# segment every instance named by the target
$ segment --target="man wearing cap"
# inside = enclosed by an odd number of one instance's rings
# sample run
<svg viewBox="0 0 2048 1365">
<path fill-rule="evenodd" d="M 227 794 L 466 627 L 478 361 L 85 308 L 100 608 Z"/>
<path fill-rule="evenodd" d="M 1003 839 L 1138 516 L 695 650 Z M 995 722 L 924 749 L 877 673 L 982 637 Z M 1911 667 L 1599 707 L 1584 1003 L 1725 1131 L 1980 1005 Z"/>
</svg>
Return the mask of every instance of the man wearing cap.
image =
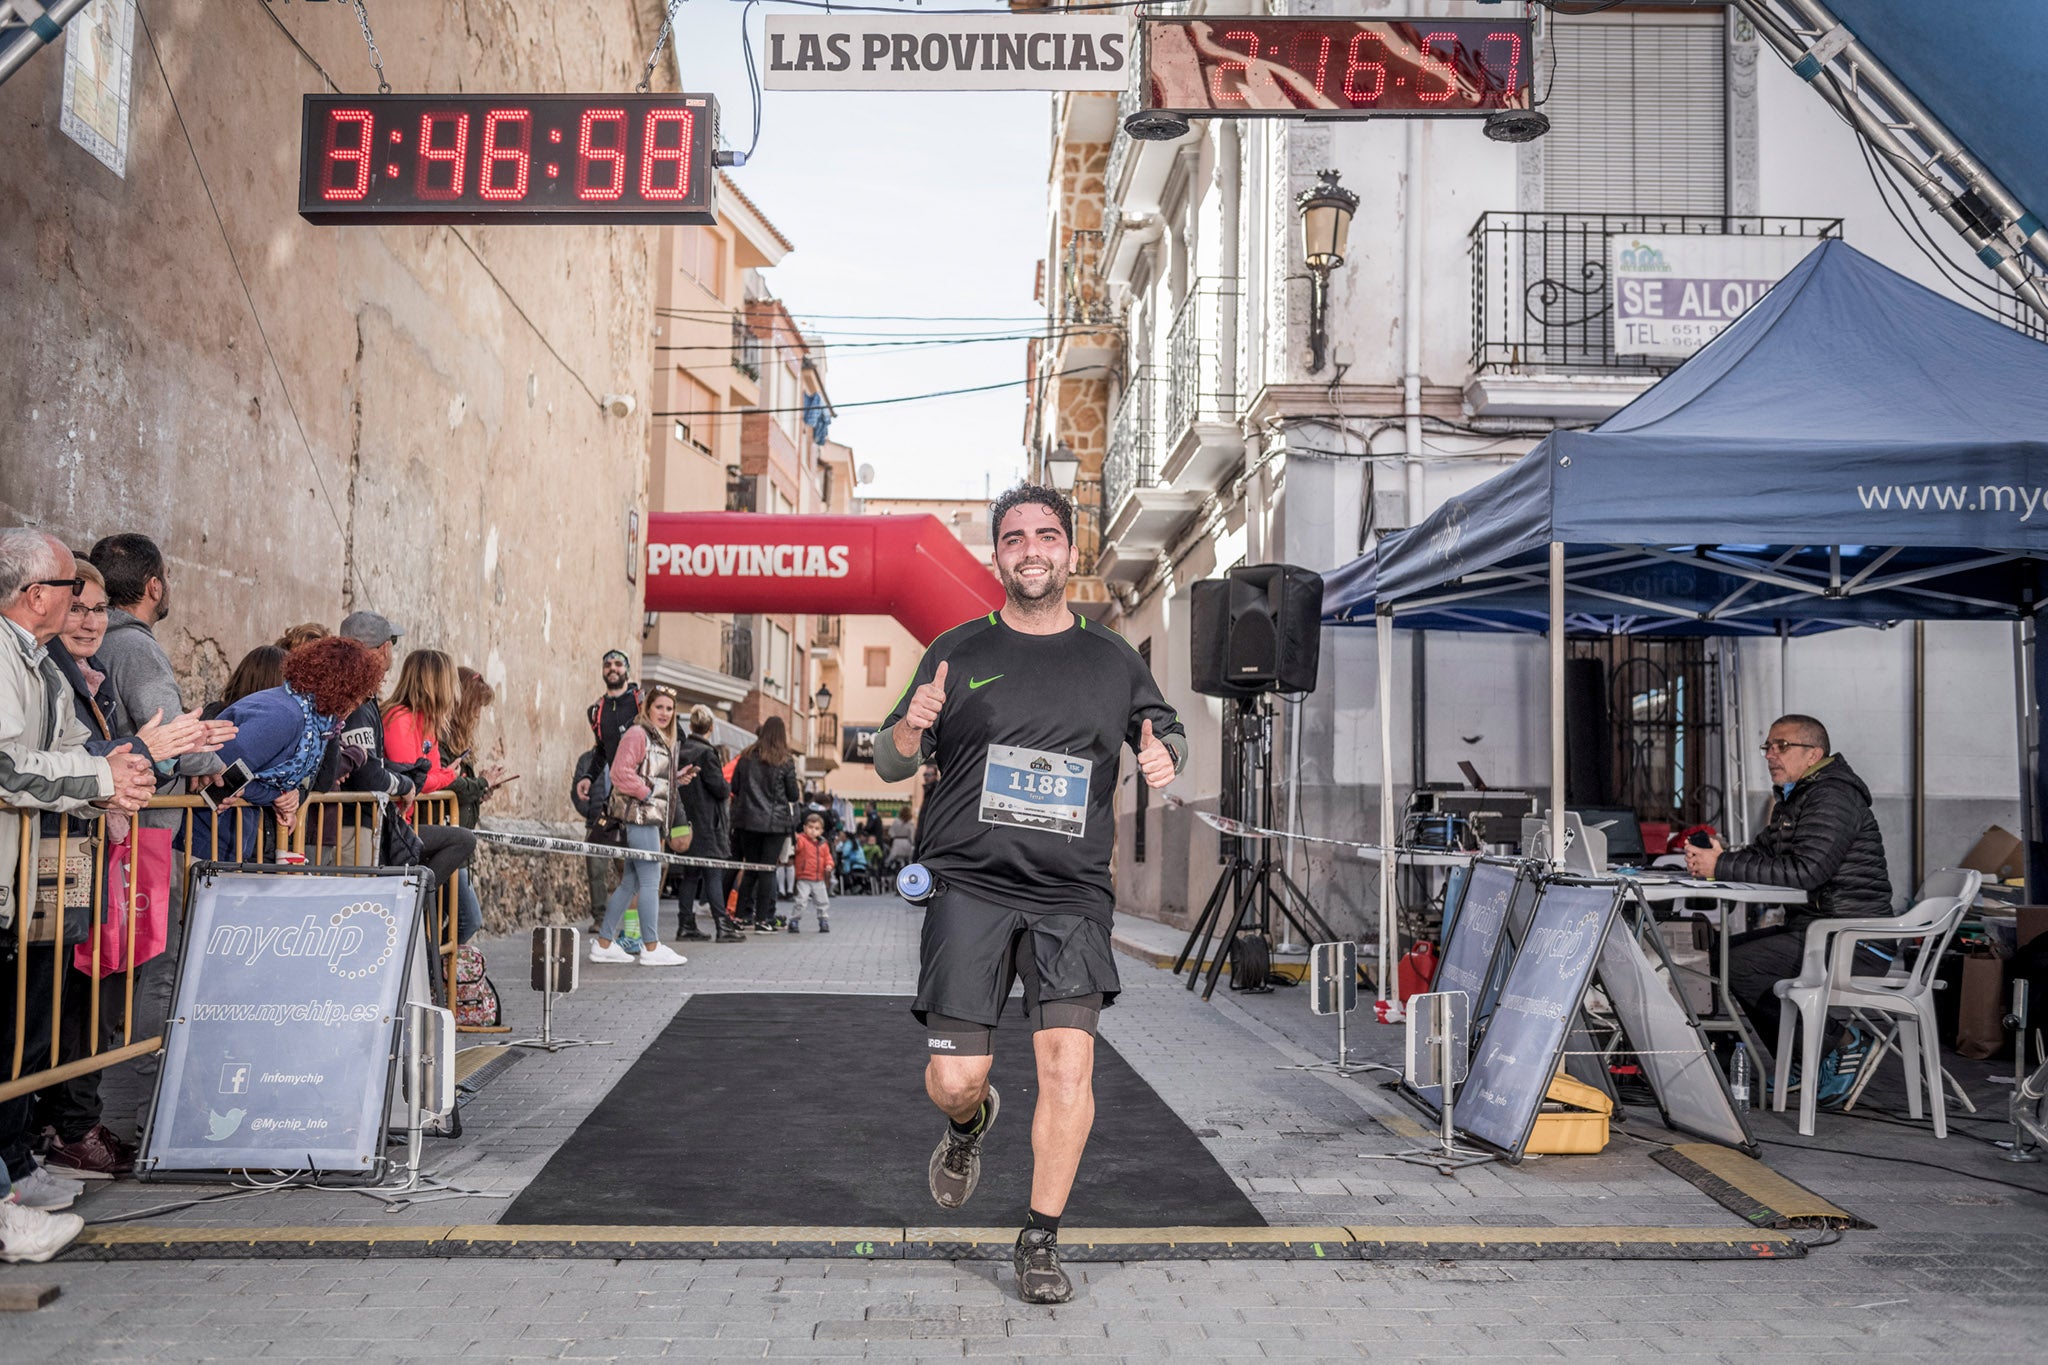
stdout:
<svg viewBox="0 0 2048 1365">
<path fill-rule="evenodd" d="M 316 778 L 316 789 L 377 793 L 388 796 L 401 811 L 417 792 L 413 779 L 387 765 L 381 712 L 375 695 L 351 713 L 329 745 Z M 456 825 L 419 824 L 411 828 L 421 847 L 417 850 L 390 847 L 391 830 L 386 826 L 387 845 L 367 859 L 358 853 L 355 862 L 419 858 L 434 874 L 439 885 L 472 860 L 476 845 L 474 832 Z M 382 614 L 367 610 L 349 613 L 336 632 L 367 646 L 388 672 L 401 630 Z"/>
<path fill-rule="evenodd" d="M 315 782 L 315 791 L 337 790 L 385 794 L 401 804 L 411 798 L 416 789 L 410 778 L 392 770 L 385 764 L 381 714 L 377 699 L 374 695 L 346 718 L 335 738 L 330 741 Z M 380 613 L 356 610 L 345 617 L 336 633 L 364 644 L 376 655 L 388 674 L 397 640 L 404 633 Z M 350 766 L 344 771 L 344 758 Z"/>
<path fill-rule="evenodd" d="M 586 710 L 595 744 L 579 761 L 574 791 L 576 808 L 585 816 L 587 835 L 594 842 L 600 840 L 599 826 L 609 792 L 609 770 L 622 735 L 636 722 L 641 702 L 639 686 L 629 680 L 630 661 L 624 652 L 614 649 L 605 652 L 600 662 L 606 692 Z M 608 879 L 614 860 L 604 858 L 588 858 L 586 864 L 593 921 L 603 920 L 609 893 Z"/>
</svg>

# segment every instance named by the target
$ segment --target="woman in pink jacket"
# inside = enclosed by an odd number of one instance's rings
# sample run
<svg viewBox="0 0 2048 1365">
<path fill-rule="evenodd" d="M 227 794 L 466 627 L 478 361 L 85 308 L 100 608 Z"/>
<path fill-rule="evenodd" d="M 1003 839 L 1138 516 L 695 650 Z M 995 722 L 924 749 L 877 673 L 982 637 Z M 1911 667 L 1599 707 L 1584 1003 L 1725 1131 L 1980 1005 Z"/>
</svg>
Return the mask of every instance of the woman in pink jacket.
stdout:
<svg viewBox="0 0 2048 1365">
<path fill-rule="evenodd" d="M 677 765 L 676 691 L 657 683 L 645 689 L 637 721 L 621 735 L 610 771 L 613 809 L 623 823 L 627 848 L 659 851 L 682 807 L 676 790 L 696 779 L 697 768 Z M 609 898 L 602 927 L 589 952 L 593 963 L 625 963 L 637 960 L 617 942 L 627 908 L 638 903 L 643 948 L 636 958 L 641 965 L 683 965 L 687 959 L 659 942 L 659 893 L 662 864 L 652 860 L 628 859 L 620 883 Z"/>
</svg>

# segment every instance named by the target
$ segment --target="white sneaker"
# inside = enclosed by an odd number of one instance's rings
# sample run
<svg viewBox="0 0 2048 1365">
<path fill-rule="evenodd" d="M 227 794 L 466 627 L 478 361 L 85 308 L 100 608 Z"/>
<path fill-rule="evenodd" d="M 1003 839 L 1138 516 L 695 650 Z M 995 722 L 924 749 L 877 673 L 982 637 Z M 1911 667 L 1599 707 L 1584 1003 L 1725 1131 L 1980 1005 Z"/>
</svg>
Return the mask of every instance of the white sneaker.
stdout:
<svg viewBox="0 0 2048 1365">
<path fill-rule="evenodd" d="M 627 952 L 615 942 L 608 946 L 602 945 L 593 937 L 590 948 L 589 959 L 592 963 L 607 964 L 621 964 L 634 962 L 634 955 Z"/>
<path fill-rule="evenodd" d="M 84 1184 L 60 1177 L 39 1166 L 27 1176 L 12 1183 L 17 1202 L 27 1207 L 40 1210 L 57 1210 L 69 1207 L 84 1190 Z"/>
<path fill-rule="evenodd" d="M 78 1216 L 66 1213 L 52 1213 L 11 1201 L 0 1203 L 0 1261 L 11 1263 L 46 1261 L 72 1243 L 84 1229 L 84 1220 Z"/>
<path fill-rule="evenodd" d="M 641 965 L 666 966 L 682 966 L 689 960 L 684 956 L 675 952 L 664 944 L 658 944 L 653 947 L 643 950 L 638 959 Z"/>
</svg>

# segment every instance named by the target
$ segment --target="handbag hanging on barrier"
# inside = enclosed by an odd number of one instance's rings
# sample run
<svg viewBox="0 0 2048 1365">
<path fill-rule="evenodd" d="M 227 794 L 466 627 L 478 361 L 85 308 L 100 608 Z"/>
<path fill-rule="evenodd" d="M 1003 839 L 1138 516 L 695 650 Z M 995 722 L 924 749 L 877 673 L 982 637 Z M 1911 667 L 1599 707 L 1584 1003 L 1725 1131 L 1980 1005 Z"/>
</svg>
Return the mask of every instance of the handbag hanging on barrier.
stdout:
<svg viewBox="0 0 2048 1365">
<path fill-rule="evenodd" d="M 96 855 L 99 845 L 93 838 L 72 838 L 62 841 L 46 834 L 35 846 L 35 891 L 23 942 L 51 944 L 61 935 L 64 946 L 78 944 L 88 940 L 96 879 Z"/>
<path fill-rule="evenodd" d="M 131 827 L 127 838 L 111 846 L 108 851 L 106 910 L 101 926 L 97 975 L 103 977 L 161 956 L 167 945 L 174 852 L 172 829 Z M 89 940 L 74 948 L 73 965 L 79 972 L 94 974 L 93 945 Z M 132 855 L 135 861 L 134 922 L 134 965 L 127 960 L 129 945 L 129 877 Z"/>
</svg>

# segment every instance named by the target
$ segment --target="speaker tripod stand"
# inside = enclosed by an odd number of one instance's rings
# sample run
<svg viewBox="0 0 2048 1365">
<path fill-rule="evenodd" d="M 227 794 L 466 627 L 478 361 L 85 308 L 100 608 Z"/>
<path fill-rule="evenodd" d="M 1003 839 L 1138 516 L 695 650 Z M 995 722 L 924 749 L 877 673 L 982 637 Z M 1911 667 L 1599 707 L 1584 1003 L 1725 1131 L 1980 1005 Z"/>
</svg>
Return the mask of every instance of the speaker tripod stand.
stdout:
<svg viewBox="0 0 2048 1365">
<path fill-rule="evenodd" d="M 1207 967 L 1202 999 L 1209 1000 L 1240 931 L 1250 928 L 1271 942 L 1276 915 L 1310 943 L 1332 942 L 1338 937 L 1275 858 L 1275 841 L 1266 836 L 1226 835 L 1226 861 L 1173 968 L 1188 971 L 1187 989 L 1193 990 Z M 1236 698 L 1226 723 L 1234 728 L 1236 762 L 1229 781 L 1236 798 L 1234 810 L 1250 824 L 1272 829 L 1274 813 L 1271 694 L 1263 693 L 1251 698 Z M 1210 957 L 1221 924 L 1220 951 Z"/>
</svg>

